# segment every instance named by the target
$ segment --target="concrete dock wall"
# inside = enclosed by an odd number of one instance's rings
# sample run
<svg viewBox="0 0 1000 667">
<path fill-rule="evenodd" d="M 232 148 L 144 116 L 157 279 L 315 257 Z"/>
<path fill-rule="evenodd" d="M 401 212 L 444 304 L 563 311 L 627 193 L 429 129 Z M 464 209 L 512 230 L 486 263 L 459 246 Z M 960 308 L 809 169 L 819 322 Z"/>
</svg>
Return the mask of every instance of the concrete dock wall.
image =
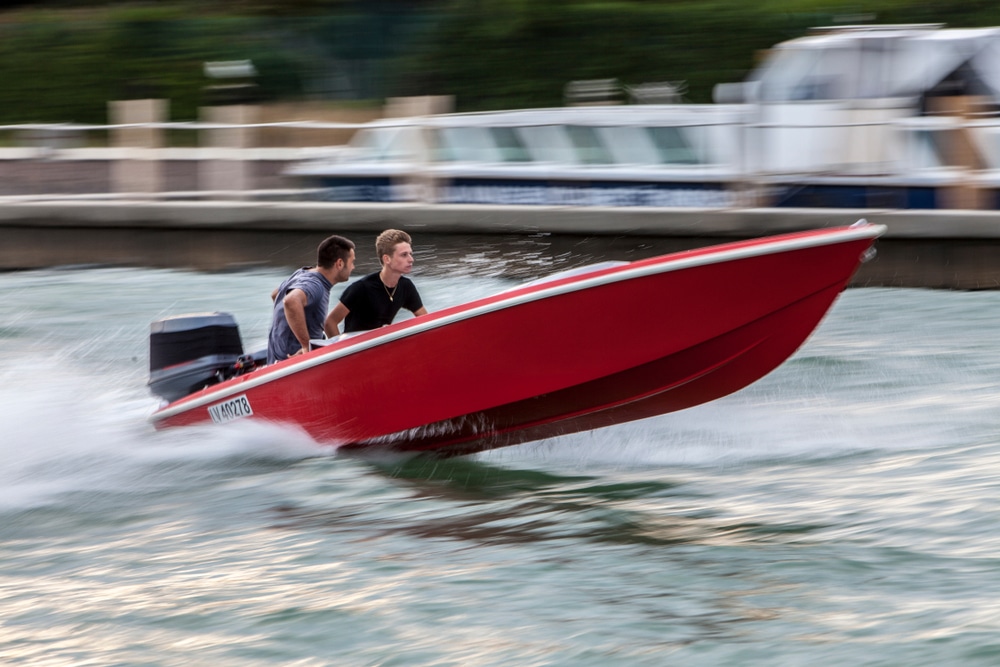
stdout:
<svg viewBox="0 0 1000 667">
<path fill-rule="evenodd" d="M 0 197 L 0 226 L 107 228 L 205 230 L 209 229 L 338 230 L 373 231 L 393 226 L 433 233 L 548 233 L 555 234 L 744 237 L 850 224 L 862 218 L 888 227 L 885 239 L 1000 240 L 1000 211 L 881 210 L 863 209 L 743 209 L 551 207 L 533 206 L 395 204 L 306 202 L 302 201 L 110 199 L 35 197 Z"/>
<path fill-rule="evenodd" d="M 851 224 L 861 218 L 887 226 L 889 232 L 878 242 L 879 257 L 861 268 L 854 284 L 963 289 L 1000 289 L 1000 213 L 991 211 L 905 211 L 822 209 L 625 209 L 507 206 L 327 203 L 267 201 L 219 201 L 106 200 L 0 197 L 0 269 L 25 269 L 72 264 L 108 264 L 222 269 L 259 262 L 295 265 L 314 248 L 316 241 L 331 233 L 368 236 L 392 226 L 422 236 L 543 235 L 615 239 L 615 245 L 630 247 L 631 258 L 711 243 L 807 229 Z"/>
<path fill-rule="evenodd" d="M 300 229 L 332 222 L 358 227 L 393 219 L 397 225 L 420 225 L 442 233 L 473 231 L 572 233 L 577 234 L 701 234 L 741 236 L 827 225 L 862 217 L 889 225 L 891 238 L 991 238 L 1000 232 L 1000 210 L 931 210 L 743 208 L 671 208 L 437 204 L 407 203 L 319 202 L 320 192 L 302 190 L 302 184 L 285 172 L 289 167 L 324 149 L 296 147 L 247 148 L 222 145 L 191 148 L 148 146 L 158 142 L 147 137 L 130 143 L 128 132 L 146 132 L 144 128 L 128 128 L 116 147 L 104 148 L 0 148 L 0 210 L 0 219 L 44 224 L 52 220 L 78 221 L 127 219 L 172 227 L 255 224 L 297 225 Z M 237 133 L 235 140 L 222 132 L 242 132 L 238 124 L 225 125 L 203 143 L 236 144 L 247 140 Z M 274 199 L 299 199 L 299 203 L 286 202 L 279 210 Z"/>
</svg>

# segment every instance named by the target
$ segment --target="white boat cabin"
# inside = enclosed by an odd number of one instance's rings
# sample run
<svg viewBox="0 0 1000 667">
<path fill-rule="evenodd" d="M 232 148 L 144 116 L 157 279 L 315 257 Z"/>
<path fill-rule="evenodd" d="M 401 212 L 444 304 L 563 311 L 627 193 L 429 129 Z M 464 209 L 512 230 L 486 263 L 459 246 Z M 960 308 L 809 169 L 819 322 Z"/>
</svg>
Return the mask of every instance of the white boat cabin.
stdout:
<svg viewBox="0 0 1000 667">
<path fill-rule="evenodd" d="M 359 130 L 350 144 L 324 158 L 297 165 L 290 173 L 316 184 L 330 200 L 544 205 L 689 207 L 782 206 L 881 208 L 997 208 L 1000 185 L 1000 122 L 995 114 L 1000 102 L 1000 29 L 946 29 L 935 25 L 873 26 L 818 28 L 810 35 L 775 46 L 761 67 L 743 83 L 720 86 L 716 105 L 614 105 L 435 115 L 378 121 Z"/>
</svg>

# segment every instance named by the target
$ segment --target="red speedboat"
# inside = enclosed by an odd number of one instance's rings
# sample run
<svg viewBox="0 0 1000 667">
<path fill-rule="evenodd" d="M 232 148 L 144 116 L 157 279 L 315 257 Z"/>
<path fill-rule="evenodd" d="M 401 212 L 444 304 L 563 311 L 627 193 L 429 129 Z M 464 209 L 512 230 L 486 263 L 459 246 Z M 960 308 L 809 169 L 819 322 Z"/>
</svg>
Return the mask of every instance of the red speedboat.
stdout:
<svg viewBox="0 0 1000 667">
<path fill-rule="evenodd" d="M 885 227 L 860 222 L 852 226 L 796 233 L 731 243 L 626 263 L 602 264 L 562 273 L 485 298 L 319 345 L 308 354 L 260 368 L 242 351 L 235 323 L 225 314 L 186 316 L 154 322 L 151 338 L 151 387 L 170 402 L 150 417 L 157 428 L 248 419 L 295 424 L 319 442 L 352 448 L 380 446 L 403 450 L 463 454 L 650 417 L 711 401 L 751 384 L 784 362 L 811 335 Z"/>
</svg>

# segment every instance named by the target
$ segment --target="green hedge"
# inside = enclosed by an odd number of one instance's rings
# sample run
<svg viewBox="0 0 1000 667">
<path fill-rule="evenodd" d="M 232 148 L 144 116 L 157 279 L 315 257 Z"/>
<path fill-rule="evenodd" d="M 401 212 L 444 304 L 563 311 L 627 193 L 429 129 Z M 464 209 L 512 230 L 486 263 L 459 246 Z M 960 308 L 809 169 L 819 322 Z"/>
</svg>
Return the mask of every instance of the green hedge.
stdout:
<svg viewBox="0 0 1000 667">
<path fill-rule="evenodd" d="M 459 0 L 443 18 L 430 41 L 417 50 L 412 65 L 397 82 L 397 88 L 412 94 L 456 94 L 460 110 L 561 105 L 565 83 L 571 80 L 616 78 L 625 85 L 663 81 L 685 81 L 690 102 L 710 102 L 715 84 L 742 81 L 753 68 L 760 53 L 776 43 L 805 34 L 810 27 L 875 18 L 877 23 L 946 23 L 952 27 L 1000 25 L 1000 5 L 986 0 L 944 0 L 933 4 L 911 0 L 883 0 L 873 3 L 784 0 L 756 3 L 739 0 L 652 2 L 577 2 L 553 0 L 544 3 Z"/>
<path fill-rule="evenodd" d="M 204 61 L 252 58 L 259 71 L 263 95 L 274 100 L 301 95 L 301 63 L 296 62 L 295 50 L 282 47 L 277 41 L 259 38 L 269 26 L 260 18 L 189 19 L 168 8 L 118 11 L 98 18 L 57 12 L 33 15 L 23 21 L 0 23 L 0 123 L 35 121 L 104 123 L 106 119 L 106 104 L 108 100 L 155 96 L 169 98 L 174 118 L 195 119 L 208 81 L 203 74 Z"/>
<path fill-rule="evenodd" d="M 561 105 L 565 83 L 573 80 L 615 78 L 625 85 L 664 81 L 686 81 L 690 101 L 709 101 L 714 84 L 742 80 L 752 66 L 755 52 L 789 37 L 801 34 L 813 22 L 811 18 L 767 15 L 745 5 L 687 4 L 639 4 L 567 5 L 559 10 L 527 4 L 514 16 L 497 16 L 473 6 L 446 16 L 434 38 L 416 58 L 416 66 L 400 80 L 399 87 L 411 93 L 456 94 L 461 108 L 469 109 Z"/>
<path fill-rule="evenodd" d="M 883 0 L 873 3 L 797 0 L 750 3 L 739 0 L 671 0 L 583 2 L 568 0 L 469 0 L 408 2 L 381 0 L 363 2 L 299 0 L 278 16 L 272 12 L 283 3 L 247 2 L 230 5 L 248 13 L 237 17 L 219 13 L 226 3 L 211 5 L 214 14 L 206 16 L 193 5 L 165 1 L 152 5 L 108 5 L 89 8 L 24 9 L 0 14 L 0 123 L 43 122 L 105 122 L 107 100 L 160 95 L 169 99 L 172 119 L 194 119 L 205 100 L 204 61 L 251 58 L 258 70 L 257 86 L 262 100 L 329 99 L 378 99 L 395 95 L 455 94 L 459 110 L 561 105 L 566 82 L 581 79 L 616 78 L 624 84 L 681 80 L 687 83 L 690 102 L 709 102 L 715 83 L 741 81 L 753 66 L 757 53 L 777 42 L 802 34 L 811 26 L 830 23 L 848 13 L 876 13 L 878 22 L 946 22 L 956 27 L 1000 24 L 1000 6 L 985 0 L 944 1 L 932 4 L 919 0 Z"/>
</svg>

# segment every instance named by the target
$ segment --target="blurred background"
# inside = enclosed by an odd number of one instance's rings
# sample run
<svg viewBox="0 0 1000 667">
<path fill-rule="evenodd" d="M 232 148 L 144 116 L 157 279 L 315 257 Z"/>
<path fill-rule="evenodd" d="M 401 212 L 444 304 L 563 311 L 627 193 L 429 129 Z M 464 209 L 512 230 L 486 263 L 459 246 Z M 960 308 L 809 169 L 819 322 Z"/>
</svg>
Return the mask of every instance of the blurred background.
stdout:
<svg viewBox="0 0 1000 667">
<path fill-rule="evenodd" d="M 758 235 L 778 230 L 756 218 L 733 223 L 731 211 L 781 209 L 780 229 L 851 223 L 861 217 L 889 225 L 889 238 L 918 244 L 905 261 L 939 252 L 938 238 L 968 241 L 974 256 L 954 242 L 940 261 L 944 278 L 900 279 L 897 267 L 878 284 L 971 287 L 1000 284 L 994 256 L 1000 194 L 1000 29 L 971 34 L 934 29 L 1000 26 L 1000 7 L 990 2 L 789 0 L 757 2 L 684 0 L 587 2 L 582 0 L 356 0 L 97 2 L 53 0 L 4 3 L 0 21 L 0 190 L 9 224 L 36 228 L 30 239 L 0 249 L 0 267 L 27 268 L 50 259 L 26 260 L 26 248 L 38 247 L 38 221 L 73 220 L 87 228 L 111 215 L 103 208 L 81 218 L 83 199 L 283 201 L 330 204 L 318 214 L 290 206 L 255 225 L 344 226 L 369 232 L 389 220 L 381 210 L 366 224 L 356 204 L 447 204 L 430 213 L 395 208 L 395 226 L 438 224 L 436 231 L 547 231 L 668 235 Z M 549 109 L 543 117 L 487 114 L 446 117 L 433 113 Z M 43 212 L 17 204 L 33 198 L 70 200 L 65 208 Z M 212 216 L 191 209 L 163 224 L 190 227 Z M 782 61 L 781 48 L 808 35 L 818 41 Z M 526 205 L 546 205 L 561 211 L 529 219 Z M 490 218 L 470 214 L 461 206 L 492 206 Z M 132 224 L 148 225 L 149 213 L 131 208 Z M 884 211 L 918 213 L 886 220 Z M 883 26 L 868 35 L 851 26 Z M 556 218 L 572 207 L 573 220 Z M 245 222 L 236 211 L 231 226 Z"/>
<path fill-rule="evenodd" d="M 715 103 L 720 84 L 742 82 L 776 46 L 820 26 L 936 23 L 955 27 L 1000 26 L 1000 3 L 983 0 L 364 0 L 208 0 L 121 2 L 50 1 L 0 3 L 0 494 L 0 663 L 43 665 L 423 665 L 719 666 L 1000 665 L 1000 348 L 1000 72 L 1000 29 L 986 36 L 972 68 L 965 40 L 934 54 L 941 66 L 920 95 L 833 97 L 827 74 L 841 59 L 802 49 L 826 80 L 808 81 L 794 58 L 779 85 L 758 116 Z M 358 277 L 374 269 L 374 236 L 390 224 L 414 231 L 415 279 L 431 312 L 561 270 L 606 260 L 631 260 L 738 236 L 851 223 L 863 215 L 890 228 L 856 284 L 882 287 L 847 290 L 810 342 L 776 372 L 743 392 L 688 411 L 449 461 L 333 457 L 298 431 L 262 423 L 154 432 L 146 419 L 157 403 L 147 388 L 149 323 L 170 315 L 223 309 L 236 315 L 248 350 L 267 340 L 272 290 L 334 230 L 358 243 Z M 570 136 L 513 144 L 510 117 L 494 129 L 506 161 L 440 160 L 435 207 L 388 197 L 428 183 L 423 162 L 333 153 L 364 123 L 435 111 L 482 111 L 560 107 L 523 125 L 575 128 Z M 331 160 L 314 168 L 340 200 L 276 202 L 289 172 L 329 144 Z M 759 166 L 729 159 L 733 128 L 769 131 Z M 451 127 L 436 115 L 412 128 L 449 140 L 460 158 L 480 127 Z M 597 135 L 619 129 L 608 149 L 646 146 L 644 162 L 598 164 Z M 577 162 L 528 164 L 524 154 L 571 145 L 583 148 Z M 934 64 L 921 45 L 899 62 L 907 83 Z M 994 81 L 992 96 L 937 83 Z M 653 183 L 673 209 L 640 205 Z M 607 344 L 598 303 L 592 332 L 598 352 Z M 980 164 L 962 137 L 972 129 L 983 139 Z M 526 206 L 528 196 L 572 198 L 552 206 Z M 717 205 L 689 208 L 693 190 Z M 667 102 L 683 109 L 645 108 L 638 102 Z M 871 140 L 871 127 L 897 142 Z M 668 294 L 648 308 L 672 308 Z M 860 153 L 884 145 L 890 156 Z M 359 185 L 359 172 L 383 180 Z M 711 122 L 723 138 L 709 145 Z"/>
<path fill-rule="evenodd" d="M 845 23 L 946 23 L 951 27 L 1000 25 L 1000 10 L 995 3 L 969 0 L 930 3 L 919 0 L 882 0 L 878 2 L 836 2 L 817 0 L 748 3 L 736 1 L 668 0 L 653 2 L 551 0 L 540 4 L 516 0 L 319 0 L 215 2 L 163 1 L 152 3 L 53 0 L 5 3 L 0 22 L 0 123 L 54 122 L 105 123 L 110 100 L 158 98 L 168 100 L 171 120 L 195 120 L 200 107 L 219 100 L 203 64 L 216 61 L 252 61 L 254 87 L 241 93 L 265 105 L 308 104 L 313 118 L 320 108 L 343 110 L 380 109 L 385 98 L 420 95 L 451 95 L 458 111 L 562 105 L 568 81 L 615 78 L 624 85 L 684 80 L 686 102 L 710 102 L 715 84 L 742 80 L 753 67 L 759 51 L 806 32 L 812 26 Z"/>
</svg>

